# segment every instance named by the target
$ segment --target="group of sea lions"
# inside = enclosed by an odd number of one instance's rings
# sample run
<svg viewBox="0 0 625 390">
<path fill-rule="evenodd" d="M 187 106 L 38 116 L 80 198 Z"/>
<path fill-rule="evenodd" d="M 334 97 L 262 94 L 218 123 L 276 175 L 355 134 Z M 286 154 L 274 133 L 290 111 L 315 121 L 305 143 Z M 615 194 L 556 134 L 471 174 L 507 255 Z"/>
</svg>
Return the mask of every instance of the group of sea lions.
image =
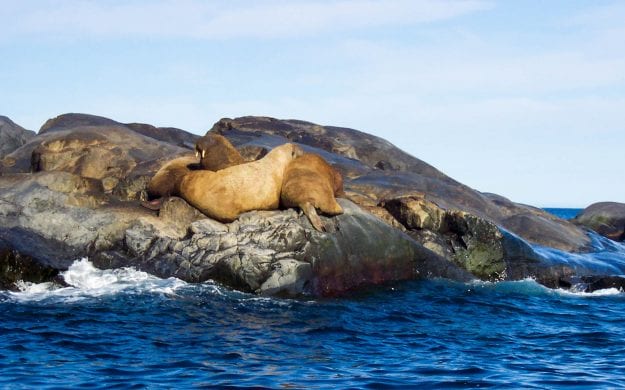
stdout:
<svg viewBox="0 0 625 390">
<path fill-rule="evenodd" d="M 223 136 L 209 132 L 195 143 L 195 156 L 183 156 L 166 162 L 154 175 L 147 187 L 148 196 L 155 201 L 143 203 L 146 207 L 154 209 L 159 208 L 159 199 L 170 196 L 179 196 L 206 215 L 222 222 L 232 222 L 242 213 L 253 210 L 273 210 L 281 207 L 299 207 L 308 218 L 314 228 L 325 232 L 325 228 L 316 211 L 332 216 L 344 213 L 341 207 L 336 201 L 336 197 L 344 196 L 342 176 L 318 154 L 306 153 L 297 145 L 288 143 L 276 147 L 260 159 L 253 161 L 246 161 L 235 147 Z"/>
</svg>

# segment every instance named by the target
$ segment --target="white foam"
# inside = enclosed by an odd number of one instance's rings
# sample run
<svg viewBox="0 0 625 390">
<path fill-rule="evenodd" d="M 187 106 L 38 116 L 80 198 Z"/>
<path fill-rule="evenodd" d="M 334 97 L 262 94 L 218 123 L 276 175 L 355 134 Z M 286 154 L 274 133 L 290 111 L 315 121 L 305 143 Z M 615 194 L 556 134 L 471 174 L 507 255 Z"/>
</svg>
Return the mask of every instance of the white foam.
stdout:
<svg viewBox="0 0 625 390">
<path fill-rule="evenodd" d="M 571 289 L 561 289 L 563 288 L 553 289 L 549 288 L 537 282 L 532 278 L 525 278 L 525 279 L 514 281 L 509 281 L 495 282 L 475 280 L 468 283 L 469 289 L 492 289 L 501 292 L 529 294 L 529 295 L 540 294 L 555 294 L 570 297 L 588 298 L 606 296 L 625 295 L 625 292 L 616 288 L 611 288 L 596 290 L 592 292 L 588 292 Z"/>
<path fill-rule="evenodd" d="M 102 270 L 95 268 L 89 260 L 85 258 L 74 262 L 61 276 L 70 287 L 60 287 L 52 283 L 43 283 L 39 284 L 20 282 L 17 285 L 20 290 L 19 292 L 11 292 L 9 296 L 22 301 L 37 301 L 53 297 L 62 298 L 66 301 L 71 301 L 100 296 L 115 294 L 123 291 L 136 292 L 147 292 L 173 295 L 178 288 L 188 285 L 184 281 L 174 278 L 162 279 L 132 268 L 122 268 L 110 270 Z"/>
<path fill-rule="evenodd" d="M 584 297 L 593 297 L 608 296 L 612 296 L 624 294 L 622 290 L 615 288 L 609 288 L 605 289 L 602 289 L 591 292 L 587 292 L 570 290 L 558 289 L 554 290 L 559 294 L 567 296 Z"/>
</svg>

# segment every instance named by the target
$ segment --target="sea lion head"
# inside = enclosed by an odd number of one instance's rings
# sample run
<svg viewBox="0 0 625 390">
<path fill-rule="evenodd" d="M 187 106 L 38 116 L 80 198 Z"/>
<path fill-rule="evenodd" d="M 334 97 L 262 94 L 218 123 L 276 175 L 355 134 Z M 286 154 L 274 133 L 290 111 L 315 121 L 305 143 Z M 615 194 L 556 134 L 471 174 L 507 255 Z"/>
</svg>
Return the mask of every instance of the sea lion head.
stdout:
<svg viewBox="0 0 625 390">
<path fill-rule="evenodd" d="M 206 158 L 207 151 L 220 145 L 231 145 L 229 141 L 224 137 L 217 134 L 209 133 L 204 136 L 198 139 L 195 145 L 196 157 L 200 157 L 202 159 Z"/>
<path fill-rule="evenodd" d="M 217 171 L 228 167 L 244 163 L 245 161 L 239 152 L 230 142 L 227 138 L 217 134 L 209 132 L 204 136 L 198 139 L 195 144 L 196 158 L 200 156 L 200 165 L 202 169 L 213 171 Z"/>
</svg>

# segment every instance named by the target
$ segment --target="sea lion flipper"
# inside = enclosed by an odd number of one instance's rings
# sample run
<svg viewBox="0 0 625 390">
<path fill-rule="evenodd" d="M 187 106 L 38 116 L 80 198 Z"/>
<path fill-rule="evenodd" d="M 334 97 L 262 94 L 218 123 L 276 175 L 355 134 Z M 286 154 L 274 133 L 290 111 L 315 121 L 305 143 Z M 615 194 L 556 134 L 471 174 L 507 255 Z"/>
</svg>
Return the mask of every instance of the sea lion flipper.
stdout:
<svg viewBox="0 0 625 390">
<path fill-rule="evenodd" d="M 299 206 L 308 218 L 313 227 L 317 230 L 321 232 L 325 232 L 326 230 L 319 216 L 316 211 L 315 207 L 309 202 L 306 202 Z"/>
</svg>

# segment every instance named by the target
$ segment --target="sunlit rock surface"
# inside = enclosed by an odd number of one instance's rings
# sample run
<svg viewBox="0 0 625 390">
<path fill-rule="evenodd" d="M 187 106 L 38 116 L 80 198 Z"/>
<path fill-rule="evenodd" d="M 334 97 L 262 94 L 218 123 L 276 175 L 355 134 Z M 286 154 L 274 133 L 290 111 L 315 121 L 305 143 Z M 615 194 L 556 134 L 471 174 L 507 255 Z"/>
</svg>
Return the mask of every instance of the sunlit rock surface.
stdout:
<svg viewBox="0 0 625 390">
<path fill-rule="evenodd" d="M 404 279 L 443 277 L 455 280 L 514 280 L 533 276 L 546 285 L 557 287 L 578 274 L 580 270 L 545 260 L 529 243 L 570 251 L 583 251 L 591 243 L 584 230 L 534 207 L 516 204 L 500 196 L 480 193 L 448 177 L 426 163 L 399 150 L 387 141 L 355 130 L 314 125 L 308 122 L 257 117 L 219 120 L 211 129 L 228 137 L 249 160 L 260 157 L 271 148 L 285 142 L 297 142 L 306 149 L 320 154 L 344 174 L 347 199 L 339 199 L 345 214 L 331 218 L 322 217 L 328 232 L 316 232 L 301 213 L 294 209 L 248 212 L 231 224 L 222 224 L 206 217 L 179 198 L 169 198 L 158 213 L 142 208 L 139 201 L 145 198 L 145 185 L 163 162 L 189 152 L 197 136 L 174 128 L 162 128 L 141 124 L 122 124 L 103 117 L 80 114 L 65 114 L 47 121 L 37 136 L 30 139 L 0 160 L 0 248 L 4 257 L 3 286 L 9 286 L 12 278 L 40 280 L 68 267 L 75 259 L 87 256 L 100 268 L 131 266 L 164 277 L 174 276 L 187 281 L 199 282 L 210 279 L 241 290 L 270 295 L 335 295 L 369 285 Z M 45 271 L 31 273 L 10 271 L 34 264 Z"/>
</svg>

